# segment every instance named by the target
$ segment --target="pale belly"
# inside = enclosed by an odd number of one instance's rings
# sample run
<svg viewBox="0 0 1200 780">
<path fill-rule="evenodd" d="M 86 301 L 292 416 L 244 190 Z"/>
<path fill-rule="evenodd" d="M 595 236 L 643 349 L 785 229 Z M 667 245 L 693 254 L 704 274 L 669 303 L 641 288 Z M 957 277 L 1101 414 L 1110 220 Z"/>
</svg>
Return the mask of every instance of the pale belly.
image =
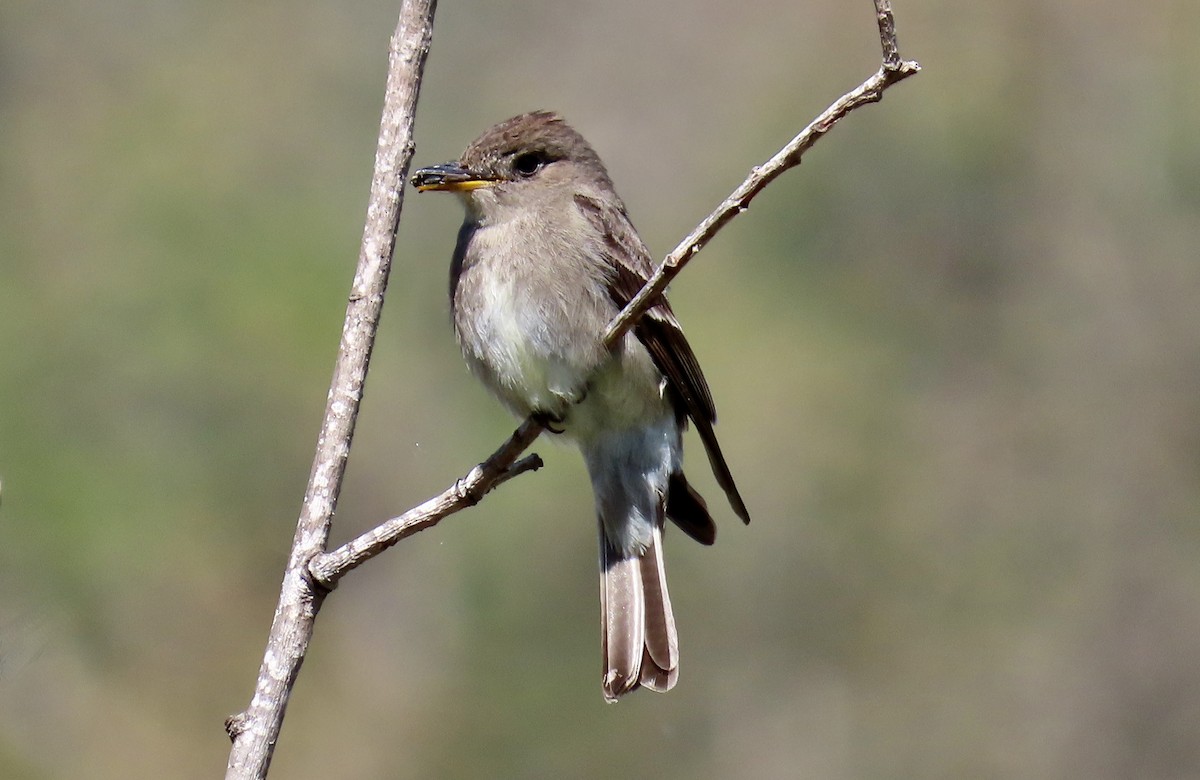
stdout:
<svg viewBox="0 0 1200 780">
<path fill-rule="evenodd" d="M 670 412 L 664 393 L 665 382 L 642 344 L 629 333 L 617 355 L 602 350 L 598 336 L 616 309 L 609 302 L 586 299 L 568 302 L 551 294 L 553 290 L 534 291 L 510 281 L 492 279 L 475 289 L 477 305 L 468 317 L 461 308 L 456 313 L 456 331 L 465 357 L 472 370 L 518 417 L 541 411 L 562 420 L 553 427 L 582 442 L 591 440 L 601 432 L 640 427 L 663 418 Z M 479 281 L 464 277 L 459 284 Z"/>
</svg>

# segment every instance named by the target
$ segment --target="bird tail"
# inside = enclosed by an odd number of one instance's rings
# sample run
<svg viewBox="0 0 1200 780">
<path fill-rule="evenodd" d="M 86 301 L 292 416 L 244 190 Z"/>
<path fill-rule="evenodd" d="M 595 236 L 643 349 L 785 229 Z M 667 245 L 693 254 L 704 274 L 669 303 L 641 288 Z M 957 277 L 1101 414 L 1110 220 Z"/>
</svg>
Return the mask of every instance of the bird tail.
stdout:
<svg viewBox="0 0 1200 780">
<path fill-rule="evenodd" d="M 662 549 L 662 523 L 654 524 L 650 542 L 640 555 L 620 553 L 608 540 L 601 522 L 600 546 L 602 629 L 602 644 L 604 663 L 603 694 L 611 702 L 640 686 L 659 692 L 670 690 L 676 684 L 678 673 L 678 638 L 666 583 Z"/>
<path fill-rule="evenodd" d="M 652 425 L 607 433 L 588 441 L 581 446 L 593 485 L 599 522 L 601 626 L 604 665 L 602 686 L 605 698 L 611 701 L 641 686 L 657 691 L 670 690 L 677 681 L 679 652 L 675 622 L 666 583 L 663 555 L 663 528 L 668 515 L 681 515 L 688 532 L 703 538 L 703 501 L 690 492 L 680 471 L 681 436 L 677 421 L 669 413 Z"/>
</svg>

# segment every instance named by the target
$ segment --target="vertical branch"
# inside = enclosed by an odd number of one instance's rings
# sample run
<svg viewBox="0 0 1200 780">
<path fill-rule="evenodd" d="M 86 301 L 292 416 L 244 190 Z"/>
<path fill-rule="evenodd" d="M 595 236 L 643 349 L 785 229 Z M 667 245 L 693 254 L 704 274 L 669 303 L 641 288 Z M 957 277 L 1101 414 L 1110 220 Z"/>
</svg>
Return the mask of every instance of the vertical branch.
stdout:
<svg viewBox="0 0 1200 780">
<path fill-rule="evenodd" d="M 899 70 L 905 64 L 901 60 L 895 28 L 895 23 L 890 0 L 874 0 L 882 48 L 883 67 L 888 70 Z"/>
<path fill-rule="evenodd" d="M 358 264 L 349 298 L 340 345 L 314 459 L 265 653 L 252 700 L 245 711 L 228 719 L 226 726 L 233 743 L 227 768 L 226 780 L 265 779 L 289 698 L 312 636 L 315 618 L 327 592 L 308 577 L 308 561 L 325 550 L 343 478 L 388 279 L 405 182 L 413 150 L 413 123 L 423 68 L 430 45 L 436 0 L 404 0 L 396 30 L 391 39 L 388 76 L 373 178 Z"/>
</svg>

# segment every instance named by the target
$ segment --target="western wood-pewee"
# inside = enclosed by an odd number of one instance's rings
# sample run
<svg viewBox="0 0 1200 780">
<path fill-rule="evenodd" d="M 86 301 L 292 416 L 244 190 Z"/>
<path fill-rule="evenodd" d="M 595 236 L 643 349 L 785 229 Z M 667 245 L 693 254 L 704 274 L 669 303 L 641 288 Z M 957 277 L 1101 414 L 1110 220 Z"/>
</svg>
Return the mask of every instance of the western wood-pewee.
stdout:
<svg viewBox="0 0 1200 780">
<path fill-rule="evenodd" d="M 584 138 L 553 113 L 534 112 L 512 118 L 483 132 L 458 160 L 417 170 L 412 183 L 419 189 L 457 192 L 467 209 L 451 262 L 450 291 L 454 330 L 469 368 L 519 417 L 533 414 L 552 432 L 566 434 L 579 444 L 592 482 L 599 522 L 604 696 L 611 701 L 641 685 L 660 692 L 674 687 L 678 671 L 677 635 L 663 569 L 662 534 L 666 517 L 703 545 L 714 542 L 716 530 L 702 497 L 690 486 L 682 471 L 682 433 L 689 417 L 697 428 L 716 478 L 737 516 L 750 520 L 714 434 L 715 413 L 712 397 L 696 358 L 665 298 L 652 307 L 612 351 L 603 348 L 602 337 L 607 325 L 654 271 L 649 253 L 633 227 L 599 157 Z"/>
</svg>

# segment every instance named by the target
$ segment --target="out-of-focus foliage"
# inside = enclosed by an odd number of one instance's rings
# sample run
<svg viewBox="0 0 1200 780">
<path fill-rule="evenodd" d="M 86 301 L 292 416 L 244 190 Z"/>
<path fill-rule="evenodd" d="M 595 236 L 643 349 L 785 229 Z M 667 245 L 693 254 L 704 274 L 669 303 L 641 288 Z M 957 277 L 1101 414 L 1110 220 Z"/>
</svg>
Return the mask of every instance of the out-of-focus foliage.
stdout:
<svg viewBox="0 0 1200 780">
<path fill-rule="evenodd" d="M 719 544 L 704 550 L 672 534 L 668 557 L 684 656 L 679 688 L 604 706 L 600 697 L 594 528 L 587 482 L 576 454 L 546 441 L 547 466 L 353 574 L 327 602 L 279 744 L 274 773 L 287 778 L 924 777 L 1182 778 L 1200 775 L 1200 95 L 1200 18 L 1184 0 L 964 3 L 897 2 L 902 49 L 926 70 L 840 126 L 705 251 L 673 287 L 673 300 L 709 375 L 721 413 L 720 434 L 755 521 L 743 529 L 724 508 L 694 445 L 691 472 L 722 518 Z M 0 776 L 7 778 L 217 777 L 228 753 L 220 721 L 248 701 L 308 468 L 361 230 L 394 4 L 65 2 L 0 8 Z M 475 2 L 442 3 L 418 121 L 418 162 L 450 159 L 485 125 L 531 107 L 561 110 L 599 148 L 648 243 L 661 255 L 758 163 L 879 63 L 870 3 Z M 465 374 L 448 329 L 444 277 L 460 210 L 452 198 L 408 194 L 386 314 L 334 535 L 340 540 L 438 491 L 494 447 L 513 423 Z"/>
</svg>

